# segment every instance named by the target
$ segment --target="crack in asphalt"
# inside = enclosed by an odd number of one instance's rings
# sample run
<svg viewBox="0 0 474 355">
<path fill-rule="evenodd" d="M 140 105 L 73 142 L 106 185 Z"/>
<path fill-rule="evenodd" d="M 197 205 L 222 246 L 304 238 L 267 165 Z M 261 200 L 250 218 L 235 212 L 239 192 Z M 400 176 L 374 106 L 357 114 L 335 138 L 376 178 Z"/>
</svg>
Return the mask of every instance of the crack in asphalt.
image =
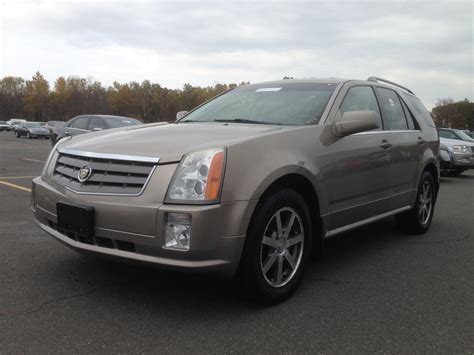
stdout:
<svg viewBox="0 0 474 355">
<path fill-rule="evenodd" d="M 40 312 L 45 309 L 52 308 L 50 307 L 46 307 L 49 305 L 53 305 L 62 301 L 74 298 L 78 298 L 90 295 L 96 292 L 96 288 L 87 292 L 66 296 L 62 296 L 54 298 L 39 305 L 32 309 L 28 310 L 24 312 L 19 312 L 10 314 L 6 313 L 0 313 L 0 317 L 5 317 L 23 315 L 29 315 Z"/>
</svg>

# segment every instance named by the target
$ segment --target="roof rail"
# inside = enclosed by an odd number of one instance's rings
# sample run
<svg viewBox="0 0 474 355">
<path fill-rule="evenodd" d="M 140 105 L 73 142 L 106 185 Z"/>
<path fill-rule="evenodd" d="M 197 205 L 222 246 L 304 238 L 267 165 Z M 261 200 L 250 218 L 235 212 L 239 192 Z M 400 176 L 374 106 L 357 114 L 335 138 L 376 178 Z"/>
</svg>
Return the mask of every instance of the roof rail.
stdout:
<svg viewBox="0 0 474 355">
<path fill-rule="evenodd" d="M 396 83 L 379 77 L 373 76 L 372 76 L 367 79 L 369 81 L 378 82 L 382 82 L 390 84 L 396 86 L 405 90 L 414 95 L 413 91 L 401 85 Z"/>
</svg>

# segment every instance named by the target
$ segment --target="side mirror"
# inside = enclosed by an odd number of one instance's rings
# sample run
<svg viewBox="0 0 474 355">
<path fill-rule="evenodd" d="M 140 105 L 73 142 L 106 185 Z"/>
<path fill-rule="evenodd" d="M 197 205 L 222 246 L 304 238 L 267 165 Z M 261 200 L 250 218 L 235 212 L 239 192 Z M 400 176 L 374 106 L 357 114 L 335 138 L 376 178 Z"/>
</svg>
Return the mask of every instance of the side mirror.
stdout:
<svg viewBox="0 0 474 355">
<path fill-rule="evenodd" d="M 348 135 L 371 130 L 379 128 L 379 124 L 378 115 L 375 111 L 348 111 L 343 114 L 341 120 L 335 123 L 335 131 L 336 135 L 343 137 Z"/>
<path fill-rule="evenodd" d="M 176 121 L 180 120 L 180 119 L 186 115 L 189 111 L 179 111 L 178 113 L 177 111 L 176 117 Z"/>
</svg>

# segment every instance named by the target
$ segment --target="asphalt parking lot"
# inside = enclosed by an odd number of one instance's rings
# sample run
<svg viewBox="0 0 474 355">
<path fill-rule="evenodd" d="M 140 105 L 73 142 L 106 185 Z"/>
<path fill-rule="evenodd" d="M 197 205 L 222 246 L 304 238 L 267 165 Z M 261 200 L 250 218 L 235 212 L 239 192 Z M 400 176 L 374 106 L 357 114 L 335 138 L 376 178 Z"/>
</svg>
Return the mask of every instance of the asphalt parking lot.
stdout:
<svg viewBox="0 0 474 355">
<path fill-rule="evenodd" d="M 167 272 L 88 258 L 75 253 L 49 237 L 35 225 L 29 207 L 31 178 L 39 174 L 50 149 L 50 141 L 15 139 L 12 133 L 0 132 L 0 353 L 80 352 L 84 353 L 109 352 L 263 352 L 270 353 L 293 352 L 358 353 L 377 352 L 400 353 L 465 353 L 474 351 L 474 172 L 468 172 L 456 178 L 442 178 L 438 204 L 430 231 L 422 236 L 405 235 L 396 229 L 391 218 L 328 241 L 325 258 L 312 263 L 298 292 L 288 302 L 272 307 L 263 307 L 240 300 L 231 282 L 217 281 L 210 277 Z"/>
</svg>

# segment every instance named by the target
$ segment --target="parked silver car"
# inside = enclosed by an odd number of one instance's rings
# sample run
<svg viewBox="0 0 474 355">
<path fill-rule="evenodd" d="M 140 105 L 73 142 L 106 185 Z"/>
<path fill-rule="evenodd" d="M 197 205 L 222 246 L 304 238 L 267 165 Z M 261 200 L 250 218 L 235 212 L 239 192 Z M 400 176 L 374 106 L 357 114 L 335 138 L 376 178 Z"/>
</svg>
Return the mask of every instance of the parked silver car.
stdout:
<svg viewBox="0 0 474 355">
<path fill-rule="evenodd" d="M 175 123 L 144 125 L 93 133 L 62 140 L 52 150 L 41 176 L 33 180 L 32 210 L 40 227 L 62 243 L 81 252 L 149 263 L 166 268 L 199 271 L 211 271 L 237 279 L 246 295 L 268 303 L 278 302 L 289 296 L 298 286 L 312 250 L 320 250 L 325 239 L 389 216 L 395 216 L 399 226 L 411 233 L 425 233 L 432 220 L 437 195 L 439 171 L 438 155 L 439 143 L 438 134 L 429 114 L 421 102 L 410 90 L 379 78 L 372 77 L 367 80 L 322 79 L 318 80 L 286 80 L 239 87 L 223 94 L 187 113 Z"/>
<path fill-rule="evenodd" d="M 474 142 L 465 141 L 463 140 L 447 139 L 441 137 L 440 142 L 443 146 L 447 148 L 451 157 L 452 163 L 452 167 L 450 170 L 450 175 L 458 175 L 469 169 L 474 169 Z"/>
</svg>

